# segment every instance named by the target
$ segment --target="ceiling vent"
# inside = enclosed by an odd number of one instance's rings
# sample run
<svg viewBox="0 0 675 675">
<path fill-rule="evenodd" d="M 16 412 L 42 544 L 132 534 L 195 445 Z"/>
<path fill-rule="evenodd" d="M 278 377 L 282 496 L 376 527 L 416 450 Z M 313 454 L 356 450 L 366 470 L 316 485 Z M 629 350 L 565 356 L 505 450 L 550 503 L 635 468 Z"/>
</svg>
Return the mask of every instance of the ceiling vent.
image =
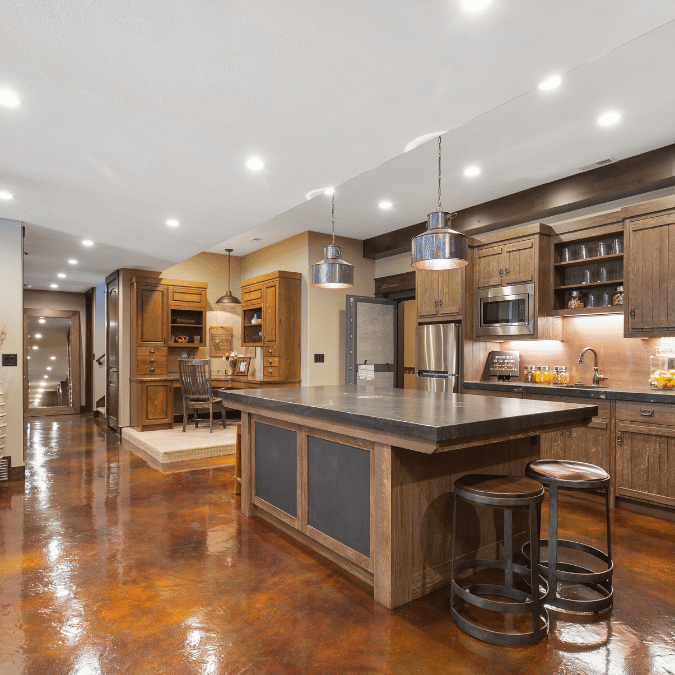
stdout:
<svg viewBox="0 0 675 675">
<path fill-rule="evenodd" d="M 616 159 L 610 157 L 591 164 L 580 167 L 580 172 L 584 172 L 598 168 L 612 163 L 616 162 Z"/>
</svg>

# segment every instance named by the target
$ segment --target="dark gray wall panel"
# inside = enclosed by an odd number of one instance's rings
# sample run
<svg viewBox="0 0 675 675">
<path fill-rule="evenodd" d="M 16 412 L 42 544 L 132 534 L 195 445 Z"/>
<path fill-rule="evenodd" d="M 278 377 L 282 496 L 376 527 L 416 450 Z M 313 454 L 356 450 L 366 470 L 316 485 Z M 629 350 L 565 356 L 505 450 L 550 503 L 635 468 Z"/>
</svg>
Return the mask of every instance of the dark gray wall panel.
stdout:
<svg viewBox="0 0 675 675">
<path fill-rule="evenodd" d="M 255 495 L 292 516 L 297 518 L 297 432 L 261 423 L 256 421 L 255 436 Z"/>
<path fill-rule="evenodd" d="M 365 450 L 314 437 L 308 435 L 308 524 L 316 529 L 365 556 L 370 557 L 370 453 Z"/>
</svg>

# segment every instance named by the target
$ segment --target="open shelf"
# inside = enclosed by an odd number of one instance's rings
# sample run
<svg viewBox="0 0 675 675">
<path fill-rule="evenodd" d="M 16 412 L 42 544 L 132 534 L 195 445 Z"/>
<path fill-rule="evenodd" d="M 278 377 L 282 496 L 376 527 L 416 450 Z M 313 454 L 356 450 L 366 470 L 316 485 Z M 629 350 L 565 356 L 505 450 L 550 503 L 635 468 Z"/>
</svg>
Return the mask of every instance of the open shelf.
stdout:
<svg viewBox="0 0 675 675">
<path fill-rule="evenodd" d="M 551 315 L 554 316 L 577 316 L 611 314 L 624 314 L 624 305 L 619 305 L 617 306 L 594 307 L 590 308 L 569 308 L 552 310 Z"/>
<path fill-rule="evenodd" d="M 623 279 L 616 279 L 612 280 L 599 282 L 583 283 L 561 286 L 556 286 L 554 290 L 558 291 L 573 290 L 579 290 L 589 288 L 594 288 L 606 286 L 612 286 L 623 285 Z"/>
<path fill-rule="evenodd" d="M 584 266 L 595 263 L 622 261 L 624 256 L 622 252 L 619 254 L 614 254 L 589 258 L 573 260 L 564 262 L 559 262 L 555 263 L 555 268 L 569 268 L 573 267 Z"/>
</svg>

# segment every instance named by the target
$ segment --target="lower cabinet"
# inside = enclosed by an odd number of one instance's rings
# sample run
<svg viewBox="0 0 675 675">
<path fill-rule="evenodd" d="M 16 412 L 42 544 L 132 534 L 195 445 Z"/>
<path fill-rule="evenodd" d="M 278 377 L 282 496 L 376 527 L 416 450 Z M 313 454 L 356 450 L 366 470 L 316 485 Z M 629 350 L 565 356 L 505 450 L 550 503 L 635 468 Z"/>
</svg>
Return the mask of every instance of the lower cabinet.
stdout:
<svg viewBox="0 0 675 675">
<path fill-rule="evenodd" d="M 131 417 L 131 426 L 141 430 L 152 429 L 164 429 L 173 427 L 174 403 L 174 386 L 172 381 L 141 381 L 132 383 L 131 392 L 132 396 Z"/>
</svg>

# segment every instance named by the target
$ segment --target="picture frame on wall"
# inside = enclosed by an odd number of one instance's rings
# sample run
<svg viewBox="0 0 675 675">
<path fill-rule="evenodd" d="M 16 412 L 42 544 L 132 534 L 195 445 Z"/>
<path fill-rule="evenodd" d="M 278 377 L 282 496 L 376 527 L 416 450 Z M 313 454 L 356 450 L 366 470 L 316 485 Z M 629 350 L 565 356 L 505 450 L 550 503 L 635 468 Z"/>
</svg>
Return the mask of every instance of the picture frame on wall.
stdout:
<svg viewBox="0 0 675 675">
<path fill-rule="evenodd" d="M 235 376 L 247 376 L 249 371 L 250 365 L 251 357 L 239 357 L 236 364 L 235 371 Z"/>
</svg>

